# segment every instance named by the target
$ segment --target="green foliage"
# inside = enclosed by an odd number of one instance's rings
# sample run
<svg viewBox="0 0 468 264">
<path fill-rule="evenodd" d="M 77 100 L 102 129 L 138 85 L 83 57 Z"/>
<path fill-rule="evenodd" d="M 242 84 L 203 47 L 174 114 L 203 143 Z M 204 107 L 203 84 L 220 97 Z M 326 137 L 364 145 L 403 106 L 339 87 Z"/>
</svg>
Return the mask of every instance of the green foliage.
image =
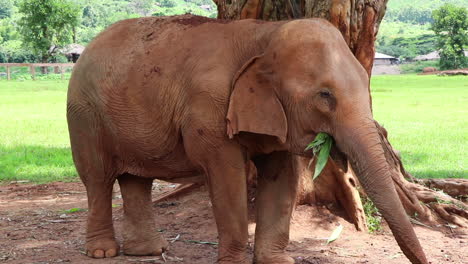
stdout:
<svg viewBox="0 0 468 264">
<path fill-rule="evenodd" d="M 313 177 L 313 181 L 319 176 L 326 164 L 328 160 L 333 141 L 333 138 L 329 135 L 325 133 L 321 132 L 322 133 L 318 133 L 314 140 L 306 147 L 305 151 L 313 149 L 314 158 L 317 159 L 315 167 L 315 171 Z"/>
<path fill-rule="evenodd" d="M 83 208 L 70 208 L 72 209 L 64 210 L 63 213 L 68 214 L 79 212 L 89 211 L 87 209 Z"/>
<path fill-rule="evenodd" d="M 10 40 L 3 43 L 0 47 L 0 63 L 14 63 L 12 62 L 21 63 L 34 62 L 38 60 L 38 57 L 34 53 L 29 50 L 23 48 L 23 43 L 19 40 Z"/>
<path fill-rule="evenodd" d="M 386 37 L 382 37 L 378 39 L 377 43 L 379 52 L 403 59 L 412 59 L 418 55 L 425 54 L 429 53 L 435 50 L 435 45 L 436 37 L 432 34 L 423 34 L 412 37 L 398 37 L 391 39 Z"/>
<path fill-rule="evenodd" d="M 435 67 L 437 70 L 439 67 L 439 61 L 437 60 L 435 61 L 416 61 L 411 63 L 407 63 L 400 65 L 401 72 L 404 74 L 411 73 L 421 73 L 425 67 Z"/>
<path fill-rule="evenodd" d="M 5 19 L 0 19 L 0 43 L 6 41 L 19 39 L 19 34 L 15 26 L 14 27 L 15 21 L 12 19 L 7 18 Z"/>
<path fill-rule="evenodd" d="M 382 217 L 378 210 L 372 201 L 367 197 L 366 197 L 364 198 L 363 199 L 363 207 L 366 218 L 369 233 L 373 233 L 378 232 L 382 230 Z"/>
<path fill-rule="evenodd" d="M 153 16 L 164 16 L 182 14 L 189 13 L 197 15 L 209 17 L 214 18 L 218 15 L 215 7 L 211 1 L 203 0 L 195 0 L 191 1 L 187 0 L 161 0 L 159 5 L 158 5 L 153 13 Z M 210 6 L 210 10 L 203 9 L 200 7 L 203 5 Z"/>
<path fill-rule="evenodd" d="M 376 48 L 378 52 L 398 57 L 402 59 L 411 59 L 418 55 L 426 54 L 436 50 L 435 39 L 435 35 L 430 26 L 432 22 L 432 11 L 446 3 L 450 3 L 459 6 L 467 6 L 467 0 L 414 0 L 410 1 L 406 0 L 393 0 L 388 1 L 386 14 L 380 26 L 379 33 L 377 39 Z"/>
<path fill-rule="evenodd" d="M 0 19 L 2 19 L 7 18 L 11 16 L 14 5 L 12 4 L 14 4 L 13 0 L 0 0 Z"/>
<path fill-rule="evenodd" d="M 386 15 L 386 19 L 393 21 L 397 21 L 414 24 L 423 24 L 432 22 L 431 11 L 429 8 L 414 8 L 413 4 L 407 5 L 402 6 L 398 9 L 389 9 Z"/>
<path fill-rule="evenodd" d="M 433 12 L 433 17 L 434 21 L 432 27 L 437 37 L 437 48 L 439 49 L 440 61 L 440 69 L 454 69 L 468 67 L 468 61 L 464 53 L 464 46 L 468 46 L 468 13 L 466 7 L 458 7 L 450 4 L 446 4 Z"/>
<path fill-rule="evenodd" d="M 28 46 L 38 55 L 42 57 L 42 61 L 45 63 L 50 56 L 50 48 L 53 46 L 60 46 L 70 42 L 73 34 L 73 29 L 78 25 L 79 19 L 79 6 L 69 0 L 22 0 L 19 5 L 19 12 L 23 15 L 19 21 L 20 30 L 24 43 Z"/>
<path fill-rule="evenodd" d="M 99 33 L 112 24 L 120 20 L 152 15 L 159 16 L 175 15 L 189 13 L 205 16 L 216 17 L 217 12 L 214 3 L 210 0 L 85 0 L 0 0 L 0 62 L 42 62 L 46 60 L 50 62 L 61 61 L 56 59 L 56 54 L 47 53 L 52 45 L 62 46 L 72 43 L 72 37 L 76 37 L 75 42 L 86 45 Z"/>
<path fill-rule="evenodd" d="M 153 7 L 154 7 L 154 1 L 152 0 L 130 0 L 129 2 L 129 6 L 133 12 L 142 16 L 147 16 L 151 15 Z"/>
<path fill-rule="evenodd" d="M 432 15 L 432 10 L 433 10 L 447 3 L 459 6 L 467 6 L 467 0 L 414 0 L 410 1 L 406 0 L 390 0 L 387 4 L 387 11 L 385 17 L 386 21 L 397 21 L 409 24 L 416 25 L 420 25 L 429 24 L 433 22 Z"/>
</svg>

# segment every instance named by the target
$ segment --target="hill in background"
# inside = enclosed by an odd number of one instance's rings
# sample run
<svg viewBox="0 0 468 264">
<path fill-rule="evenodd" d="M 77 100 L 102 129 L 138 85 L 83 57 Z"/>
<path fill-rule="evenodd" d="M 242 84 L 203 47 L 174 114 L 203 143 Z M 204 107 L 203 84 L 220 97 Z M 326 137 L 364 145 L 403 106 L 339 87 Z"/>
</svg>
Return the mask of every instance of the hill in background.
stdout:
<svg viewBox="0 0 468 264">
<path fill-rule="evenodd" d="M 387 6 L 386 14 L 380 28 L 376 44 L 378 52 L 383 53 L 404 59 L 411 59 L 419 55 L 430 53 L 435 50 L 435 37 L 434 32 L 429 28 L 432 21 L 432 11 L 438 8 L 444 4 L 449 3 L 459 6 L 468 7 L 468 0 L 389 0 Z"/>
<path fill-rule="evenodd" d="M 460 6 L 468 7 L 468 0 L 389 0 L 386 14 L 381 25 L 376 45 L 379 52 L 403 59 L 411 59 L 418 55 L 426 54 L 435 50 L 435 35 L 430 29 L 432 11 L 446 3 L 450 3 Z M 77 29 L 76 40 L 80 44 L 86 45 L 100 32 L 114 22 L 124 19 L 145 16 L 164 16 L 189 13 L 210 17 L 216 17 L 217 10 L 213 0 L 71 0 L 80 5 L 82 11 L 80 25 Z M 31 62 L 37 60 L 34 54 L 28 49 L 23 47 L 20 35 L 18 31 L 18 21 L 20 16 L 17 6 L 20 0 L 0 0 L 0 62 Z M 54 61 L 60 61 L 65 58 L 55 57 Z"/>
</svg>

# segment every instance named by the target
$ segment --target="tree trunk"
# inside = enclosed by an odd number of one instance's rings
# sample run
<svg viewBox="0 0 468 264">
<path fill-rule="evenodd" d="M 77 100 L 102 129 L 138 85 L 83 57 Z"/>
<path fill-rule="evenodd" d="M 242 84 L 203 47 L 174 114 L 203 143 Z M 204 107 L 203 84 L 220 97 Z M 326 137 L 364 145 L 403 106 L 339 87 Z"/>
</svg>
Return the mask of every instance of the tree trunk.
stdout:
<svg viewBox="0 0 468 264">
<path fill-rule="evenodd" d="M 43 66 L 42 68 L 41 66 L 41 73 L 44 74 L 48 74 L 48 68 Z M 43 63 L 47 63 L 48 61 L 48 56 L 44 55 L 43 54 L 41 61 Z"/>
<path fill-rule="evenodd" d="M 251 18 L 274 21 L 301 18 L 323 18 L 328 20 L 339 29 L 351 50 L 370 76 L 372 69 L 375 50 L 374 42 L 382 19 L 385 13 L 387 0 L 214 0 L 218 7 L 218 18 L 231 20 Z M 400 158 L 387 140 L 387 133 L 379 124 L 381 138 L 388 160 L 394 165 L 394 169 L 399 172 L 393 180 L 401 200 L 408 214 L 412 216 L 418 215 L 418 219 L 427 220 L 441 219 L 462 226 L 467 224 L 468 214 L 464 203 L 418 184 L 419 181 L 414 178 L 405 171 Z M 352 172 L 347 170 L 350 166 L 338 166 L 339 162 L 330 161 L 316 182 L 312 182 L 310 172 L 306 167 L 308 162 L 298 156 L 295 162 L 300 163 L 301 180 L 298 203 L 334 203 L 342 206 L 359 231 L 366 228 L 365 216 L 358 189 L 358 181 Z M 460 180 L 456 183 L 457 191 L 466 191 L 463 193 L 457 192 L 458 195 L 467 195 L 468 181 Z M 453 184 L 438 184 L 438 188 L 448 187 L 453 190 Z M 424 206 L 419 202 L 429 203 Z"/>
<path fill-rule="evenodd" d="M 222 0 L 214 0 L 218 7 L 218 18 L 223 19 L 243 19 L 250 18 L 266 20 L 282 20 L 298 18 L 323 18 L 328 20 L 340 30 L 349 46 L 352 51 L 370 75 L 373 63 L 374 53 L 374 44 L 380 23 L 385 13 L 387 0 L 234 0 L 230 1 Z"/>
</svg>

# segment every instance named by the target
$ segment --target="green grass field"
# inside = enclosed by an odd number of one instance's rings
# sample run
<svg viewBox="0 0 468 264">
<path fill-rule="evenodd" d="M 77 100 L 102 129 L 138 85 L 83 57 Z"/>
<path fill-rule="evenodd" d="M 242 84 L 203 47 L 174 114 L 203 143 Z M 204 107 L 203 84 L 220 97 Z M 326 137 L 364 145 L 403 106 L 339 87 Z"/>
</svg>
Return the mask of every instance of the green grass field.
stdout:
<svg viewBox="0 0 468 264">
<path fill-rule="evenodd" d="M 38 182 L 61 181 L 76 180 L 76 174 L 70 154 L 68 134 L 65 114 L 67 81 L 0 81 L 0 90 L 0 181 L 27 180 Z"/>
<path fill-rule="evenodd" d="M 467 166 L 468 162 L 467 148 L 468 144 L 468 77 L 461 76 L 443 77 L 431 75 L 420 76 L 416 75 L 400 75 L 398 76 L 375 76 L 372 80 L 372 88 L 374 117 L 389 131 L 389 138 L 394 148 L 400 151 L 406 169 L 415 176 L 423 178 L 468 178 Z"/>
<path fill-rule="evenodd" d="M 377 120 L 389 131 L 391 144 L 401 152 L 407 170 L 417 177 L 435 177 L 442 178 L 449 177 L 468 178 L 466 147 L 468 143 L 468 77 L 449 77 L 402 75 L 398 76 L 375 76 L 372 82 L 374 112 Z M 77 180 L 76 174 L 71 158 L 65 114 L 65 106 L 67 81 L 0 81 L 0 181 L 28 180 L 32 182 L 68 181 Z"/>
</svg>

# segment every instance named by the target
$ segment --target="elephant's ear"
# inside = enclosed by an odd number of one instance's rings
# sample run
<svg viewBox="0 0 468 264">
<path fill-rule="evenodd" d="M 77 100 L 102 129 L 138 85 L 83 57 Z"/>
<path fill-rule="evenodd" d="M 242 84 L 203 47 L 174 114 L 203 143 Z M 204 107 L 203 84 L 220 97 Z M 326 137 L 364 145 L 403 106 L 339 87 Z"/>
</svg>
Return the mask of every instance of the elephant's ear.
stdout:
<svg viewBox="0 0 468 264">
<path fill-rule="evenodd" d="M 227 117 L 227 133 L 230 138 L 242 131 L 273 136 L 278 137 L 283 144 L 286 141 L 287 133 L 287 119 L 283 108 L 278 98 L 274 88 L 273 74 L 267 68 L 266 64 L 261 62 L 262 57 L 258 56 L 253 58 L 245 64 L 235 76 L 233 80 L 229 106 Z"/>
</svg>

